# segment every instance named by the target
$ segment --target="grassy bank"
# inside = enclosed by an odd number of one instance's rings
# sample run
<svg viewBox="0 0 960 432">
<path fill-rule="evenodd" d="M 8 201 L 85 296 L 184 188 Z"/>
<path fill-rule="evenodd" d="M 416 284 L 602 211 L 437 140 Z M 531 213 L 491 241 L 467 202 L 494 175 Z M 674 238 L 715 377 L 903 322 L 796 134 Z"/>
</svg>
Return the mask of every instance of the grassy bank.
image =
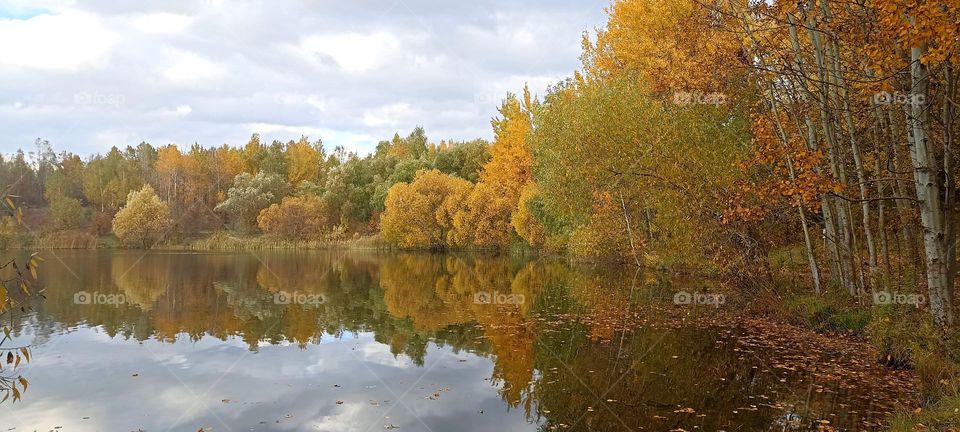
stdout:
<svg viewBox="0 0 960 432">
<path fill-rule="evenodd" d="M 807 287 L 805 291 L 789 290 L 772 299 L 759 298 L 753 312 L 769 315 L 778 320 L 814 330 L 818 333 L 867 342 L 878 350 L 874 358 L 865 359 L 891 368 L 911 370 L 916 374 L 922 399 L 920 407 L 900 407 L 889 423 L 893 431 L 960 431 L 960 330 L 940 330 L 932 324 L 927 311 L 912 305 L 873 305 L 872 301 L 868 304 L 860 304 L 848 294 L 834 289 L 817 296 Z"/>
<path fill-rule="evenodd" d="M 355 236 L 351 238 L 336 240 L 286 240 L 263 235 L 236 235 L 220 231 L 204 235 L 169 239 L 152 246 L 153 250 L 218 250 L 222 251 L 241 250 L 310 250 L 333 249 L 368 250 L 390 250 L 394 248 L 381 240 L 379 235 Z M 7 238 L 0 242 L 0 249 L 29 249 L 33 250 L 54 249 L 124 249 L 125 247 L 113 235 L 99 236 L 81 231 L 63 231 L 50 233 L 21 233 Z"/>
<path fill-rule="evenodd" d="M 310 250 L 333 249 L 368 250 L 390 250 L 393 248 L 381 240 L 379 235 L 355 236 L 349 239 L 335 240 L 288 240 L 260 235 L 247 236 L 230 234 L 225 232 L 219 231 L 203 237 L 186 241 L 178 244 L 158 245 L 157 249 L 218 250 L 222 251 L 243 250 Z"/>
</svg>

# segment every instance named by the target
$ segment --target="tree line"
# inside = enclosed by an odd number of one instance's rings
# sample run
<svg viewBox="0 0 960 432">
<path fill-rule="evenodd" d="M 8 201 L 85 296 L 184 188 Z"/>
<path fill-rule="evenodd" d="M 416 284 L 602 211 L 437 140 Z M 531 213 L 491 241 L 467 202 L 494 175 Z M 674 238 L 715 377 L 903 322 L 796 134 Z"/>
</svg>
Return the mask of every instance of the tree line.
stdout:
<svg viewBox="0 0 960 432">
<path fill-rule="evenodd" d="M 185 150 L 173 144 L 157 147 L 145 142 L 85 158 L 71 152 L 54 152 L 50 143 L 38 138 L 33 152 L 18 151 L 15 155 L 0 158 L 0 178 L 28 211 L 28 220 L 35 222 L 31 229 L 49 232 L 84 230 L 99 236 L 116 231 L 114 218 L 127 204 L 136 204 L 128 212 L 131 228 L 143 228 L 143 223 L 153 223 L 153 229 L 136 229 L 131 245 L 150 245 L 153 241 L 224 229 L 246 234 L 261 230 L 285 238 L 325 238 L 333 233 L 374 232 L 387 190 L 397 182 L 410 181 L 419 169 L 435 169 L 467 179 L 475 179 L 480 167 L 488 157 L 488 143 L 482 140 L 428 142 L 424 130 L 419 127 L 403 138 L 398 133 L 390 140 L 381 141 L 370 155 L 361 155 L 339 147 L 328 153 L 321 141 L 302 137 L 297 141 L 262 143 L 257 133 L 243 146 L 204 147 L 196 143 Z M 31 209 L 45 208 L 37 218 L 30 218 Z M 149 214 L 163 220 L 143 220 Z M 273 208 L 260 219 L 262 210 Z"/>
</svg>

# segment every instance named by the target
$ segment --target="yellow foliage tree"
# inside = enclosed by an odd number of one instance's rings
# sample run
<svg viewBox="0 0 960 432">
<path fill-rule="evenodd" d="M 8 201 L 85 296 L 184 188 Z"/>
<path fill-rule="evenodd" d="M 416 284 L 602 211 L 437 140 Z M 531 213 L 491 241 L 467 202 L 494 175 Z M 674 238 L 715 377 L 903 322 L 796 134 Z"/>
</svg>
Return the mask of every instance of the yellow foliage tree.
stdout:
<svg viewBox="0 0 960 432">
<path fill-rule="evenodd" d="M 485 248 L 503 248 L 509 246 L 513 229 L 510 224 L 511 214 L 514 209 L 514 201 L 507 197 L 497 188 L 493 187 L 491 183 L 482 182 L 477 184 L 463 203 L 461 210 L 454 215 L 453 228 L 450 233 L 451 245 L 456 246 L 466 246 L 473 245 Z"/>
<path fill-rule="evenodd" d="M 449 230 L 450 209 L 458 207 L 446 201 L 451 200 L 461 200 L 474 186 L 468 181 L 445 174 L 437 170 L 421 170 L 411 183 L 397 183 L 389 189 L 385 203 L 385 210 L 381 219 L 381 233 L 386 241 L 403 248 L 442 248 L 446 246 L 447 234 Z"/>
<path fill-rule="evenodd" d="M 325 201 L 315 195 L 307 195 L 296 197 L 285 197 L 280 204 L 274 204 L 260 212 L 257 219 L 259 228 L 265 233 L 281 238 L 290 240 L 295 239 L 305 239 L 314 240 L 322 238 L 331 225 L 330 213 Z"/>
<path fill-rule="evenodd" d="M 113 232 L 122 243 L 129 246 L 139 246 L 145 248 L 160 240 L 165 233 L 170 229 L 172 223 L 168 205 L 158 197 L 151 186 L 145 185 L 138 191 L 133 191 L 128 194 L 126 205 L 118 211 L 113 221 Z"/>
<path fill-rule="evenodd" d="M 639 73 L 639 80 L 651 86 L 654 93 L 688 90 L 717 91 L 731 82 L 736 69 L 729 66 L 738 63 L 739 40 L 722 25 L 722 18 L 695 0 L 615 0 L 612 4 L 606 30 L 598 32 L 596 45 L 585 39 L 584 61 L 587 69 L 592 75 L 604 77 L 630 71 Z"/>
<path fill-rule="evenodd" d="M 481 177 L 481 182 L 488 183 L 493 190 L 508 201 L 516 203 L 523 188 L 532 181 L 533 156 L 526 139 L 532 130 L 531 112 L 533 103 L 530 94 L 529 89 L 525 88 L 522 101 L 512 94 L 508 95 L 499 109 L 501 116 L 491 121 L 495 136 L 495 141 L 490 150 L 491 158 L 484 167 Z"/>
<path fill-rule="evenodd" d="M 245 165 L 243 155 L 241 150 L 224 144 L 214 150 L 214 158 L 216 162 L 214 167 L 215 173 L 215 177 L 217 201 L 221 201 L 225 199 L 227 191 L 232 184 L 234 177 L 244 171 Z"/>
<path fill-rule="evenodd" d="M 182 191 L 184 180 L 184 167 L 185 163 L 183 155 L 177 147 L 171 144 L 158 149 L 155 165 L 155 169 L 157 178 L 157 183 L 166 201 L 177 200 Z"/>
<path fill-rule="evenodd" d="M 316 147 L 308 141 L 307 137 L 303 136 L 299 141 L 288 146 L 286 154 L 288 171 L 288 179 L 291 184 L 296 185 L 303 181 L 316 181 L 319 176 L 323 156 L 319 147 L 319 143 Z"/>
</svg>

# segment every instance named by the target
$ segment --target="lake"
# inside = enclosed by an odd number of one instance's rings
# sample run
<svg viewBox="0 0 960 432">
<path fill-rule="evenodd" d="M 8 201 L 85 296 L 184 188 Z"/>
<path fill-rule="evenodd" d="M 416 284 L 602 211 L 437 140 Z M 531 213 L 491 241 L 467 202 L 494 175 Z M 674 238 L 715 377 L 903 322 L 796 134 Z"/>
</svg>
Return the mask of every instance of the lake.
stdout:
<svg viewBox="0 0 960 432">
<path fill-rule="evenodd" d="M 777 328 L 764 333 L 731 320 L 739 306 L 713 283 L 626 268 L 574 265 L 561 261 L 489 256 L 356 252 L 266 252 L 220 253 L 105 251 L 44 251 L 39 283 L 46 297 L 15 318 L 13 344 L 31 344 L 32 360 L 14 372 L 30 381 L 20 401 L 0 405 L 0 431 L 380 431 L 612 431 L 635 430 L 689 431 L 818 430 L 879 430 L 897 402 L 914 397 L 903 373 L 884 369 L 854 350 L 781 349 L 765 341 L 788 336 Z"/>
</svg>

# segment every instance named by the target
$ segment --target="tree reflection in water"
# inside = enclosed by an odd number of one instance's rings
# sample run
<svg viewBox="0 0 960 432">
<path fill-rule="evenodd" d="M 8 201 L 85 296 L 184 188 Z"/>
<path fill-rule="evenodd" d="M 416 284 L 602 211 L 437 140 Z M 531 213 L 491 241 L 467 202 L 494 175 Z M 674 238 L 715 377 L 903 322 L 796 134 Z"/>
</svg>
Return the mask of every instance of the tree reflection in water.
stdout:
<svg viewBox="0 0 960 432">
<path fill-rule="evenodd" d="M 406 253 L 384 254 L 351 252 L 234 254 L 85 252 L 62 254 L 71 271 L 46 271 L 40 278 L 49 299 L 36 305 L 39 318 L 28 322 L 41 337 L 80 325 L 97 327 L 111 337 L 172 342 L 186 337 L 195 342 L 208 335 L 223 340 L 239 336 L 253 352 L 265 344 L 293 343 L 303 350 L 324 339 L 369 332 L 395 356 L 408 356 L 415 364 L 423 367 L 429 344 L 491 358 L 493 365 L 489 380 L 509 407 L 519 409 L 542 429 L 607 430 L 650 428 L 715 430 L 736 427 L 748 430 L 795 424 L 801 429 L 827 413 L 840 413 L 830 421 L 842 428 L 877 420 L 895 397 L 847 398 L 849 389 L 834 388 L 826 392 L 810 392 L 813 384 L 803 371 L 794 371 L 788 385 L 762 361 L 764 352 L 746 352 L 736 344 L 736 328 L 657 326 L 657 310 L 671 307 L 670 300 L 677 283 L 657 274 L 570 265 L 564 262 L 506 257 Z M 126 302 L 118 305 L 75 305 L 74 294 L 79 291 L 122 295 Z M 648 324 L 625 332 L 616 323 L 642 313 Z M 278 301 L 278 293 L 322 300 L 306 304 Z M 857 391 L 874 394 L 868 387 Z"/>
</svg>

